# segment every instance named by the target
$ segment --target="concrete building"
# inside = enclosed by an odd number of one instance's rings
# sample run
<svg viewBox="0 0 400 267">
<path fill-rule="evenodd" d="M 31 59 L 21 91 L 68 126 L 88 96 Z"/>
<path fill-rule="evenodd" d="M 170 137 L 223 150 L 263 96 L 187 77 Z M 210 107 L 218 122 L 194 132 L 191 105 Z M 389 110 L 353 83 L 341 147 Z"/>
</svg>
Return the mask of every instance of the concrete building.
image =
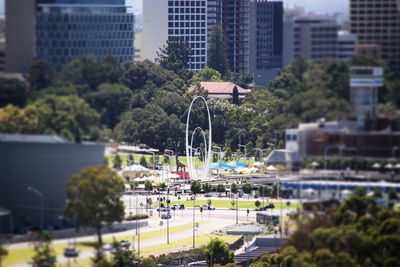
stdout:
<svg viewBox="0 0 400 267">
<path fill-rule="evenodd" d="M 254 83 L 263 86 L 267 86 L 269 81 L 275 78 L 279 73 L 282 67 L 282 57 L 283 39 L 282 35 L 283 29 L 283 3 L 280 1 L 255 0 L 250 3 L 250 73 L 253 75 Z"/>
<path fill-rule="evenodd" d="M 297 7 L 293 9 L 286 8 L 284 9 L 283 24 L 283 66 L 285 66 L 293 62 L 294 58 L 294 34 L 295 36 L 294 29 L 295 25 L 294 22 L 296 17 L 304 16 L 305 12 L 303 8 L 299 7 Z"/>
<path fill-rule="evenodd" d="M 134 15 L 126 12 L 125 0 L 112 1 L 108 0 L 51 0 L 24 1 L 6 0 L 6 41 L 6 70 L 10 72 L 26 72 L 33 60 L 37 58 L 43 59 L 60 72 L 64 65 L 70 61 L 86 54 L 93 54 L 100 59 L 112 54 L 121 63 L 134 60 Z"/>
<path fill-rule="evenodd" d="M 352 109 L 352 117 L 356 122 L 356 127 L 359 131 L 364 129 L 365 121 L 368 119 L 375 118 L 378 113 L 378 88 L 383 86 L 383 67 L 350 67 L 350 102 Z"/>
<path fill-rule="evenodd" d="M 354 56 L 357 52 L 357 35 L 349 33 L 348 31 L 338 31 L 338 35 L 337 54 L 337 60 L 343 62 L 349 61 L 353 55 Z"/>
<path fill-rule="evenodd" d="M 42 208 L 41 201 L 43 201 L 43 208 L 44 226 L 55 228 L 64 226 L 66 222 L 61 217 L 66 196 L 65 189 L 66 181 L 73 175 L 79 173 L 84 167 L 102 165 L 104 156 L 105 145 L 93 144 L 74 144 L 56 136 L 34 135 L 16 135 L 0 134 L 0 207 L 8 210 L 12 213 L 13 229 L 9 229 L 9 225 L 0 224 L 0 234 L 12 230 L 17 232 L 33 228 L 40 228 L 40 216 Z M 42 198 L 27 189 L 29 186 L 37 190 L 44 196 Z"/>
<path fill-rule="evenodd" d="M 325 58 L 337 59 L 337 33 L 338 27 L 332 17 L 309 15 L 308 16 L 298 17 L 294 20 L 294 58 L 301 57 L 306 60 L 319 61 Z"/>
<path fill-rule="evenodd" d="M 35 31 L 35 1 L 31 0 L 28 1 L 24 0 L 5 0 L 6 22 L 6 29 L 5 33 L 6 45 L 5 49 L 6 71 L 9 72 L 26 72 L 32 63 L 35 56 L 36 56 Z"/>
<path fill-rule="evenodd" d="M 389 63 L 393 71 L 400 73 L 400 1 L 396 0 L 388 0 L 384 1 L 378 0 L 371 0 L 367 1 L 361 0 L 350 0 L 350 27 L 351 33 L 357 34 L 359 43 L 360 45 L 373 44 L 380 45 L 382 50 L 382 58 Z"/>
<path fill-rule="evenodd" d="M 192 49 L 192 54 L 189 69 L 194 71 L 201 70 L 206 65 L 207 57 L 207 0 L 195 0 L 188 1 L 180 0 L 176 1 L 156 0 L 148 0 L 143 2 L 143 37 L 142 54 L 141 59 L 148 59 L 154 62 L 157 57 L 157 53 L 161 47 L 165 46 L 167 40 L 179 37 L 186 41 Z"/>
</svg>

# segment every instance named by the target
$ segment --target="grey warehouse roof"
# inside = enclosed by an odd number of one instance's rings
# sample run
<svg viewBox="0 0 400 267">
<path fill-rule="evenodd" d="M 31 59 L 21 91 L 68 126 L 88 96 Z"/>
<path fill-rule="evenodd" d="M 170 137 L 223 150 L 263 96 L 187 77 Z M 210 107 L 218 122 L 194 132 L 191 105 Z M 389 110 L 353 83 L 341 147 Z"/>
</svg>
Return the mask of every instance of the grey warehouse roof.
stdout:
<svg viewBox="0 0 400 267">
<path fill-rule="evenodd" d="M 0 142 L 12 142 L 33 143 L 71 143 L 71 142 L 61 137 L 54 135 L 44 135 L 24 134 L 0 134 Z"/>
</svg>

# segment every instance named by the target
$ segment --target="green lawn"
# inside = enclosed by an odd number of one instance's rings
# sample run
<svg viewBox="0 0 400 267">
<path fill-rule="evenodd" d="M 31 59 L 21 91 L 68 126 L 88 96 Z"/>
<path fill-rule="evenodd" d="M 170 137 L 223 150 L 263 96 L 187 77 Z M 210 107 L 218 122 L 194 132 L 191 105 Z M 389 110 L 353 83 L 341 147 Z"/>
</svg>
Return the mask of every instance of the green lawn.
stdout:
<svg viewBox="0 0 400 267">
<path fill-rule="evenodd" d="M 188 238 L 182 239 L 171 242 L 168 246 L 167 244 L 155 246 L 146 247 L 141 249 L 141 256 L 145 257 L 154 254 L 170 252 L 175 251 L 179 251 L 192 248 L 192 237 Z M 207 245 L 211 238 L 218 238 L 226 242 L 231 243 L 237 240 L 241 236 L 228 236 L 206 235 L 200 235 L 195 237 L 195 243 L 196 247 L 201 247 Z M 90 258 L 86 258 L 88 259 L 83 259 L 76 262 L 71 261 L 71 266 L 76 267 L 80 267 L 89 266 L 91 262 Z M 57 266 L 68 267 L 67 263 L 64 263 Z"/>
<path fill-rule="evenodd" d="M 231 201 L 233 200 L 212 200 L 212 201 L 211 205 L 217 208 L 232 208 Z M 256 208 L 255 203 L 256 200 L 252 201 L 240 201 L 239 199 L 238 204 L 238 208 L 241 209 L 254 209 Z M 291 202 L 289 206 L 287 206 L 286 201 L 282 201 L 282 208 L 287 209 L 287 208 L 291 208 L 295 209 L 300 207 L 300 203 L 297 202 L 293 203 Z M 186 201 L 184 200 L 182 201 L 172 201 L 171 204 L 184 204 L 186 208 L 187 207 L 193 207 L 193 200 Z M 198 206 L 208 204 L 206 200 L 196 200 L 194 205 Z M 276 210 L 281 208 L 281 202 L 275 201 L 272 202 L 274 205 Z M 264 206 L 269 204 L 270 202 L 264 201 Z M 262 198 L 258 200 L 262 203 Z"/>
<path fill-rule="evenodd" d="M 8 256 L 3 259 L 4 266 L 27 262 L 30 261 L 33 255 L 33 246 L 13 249 L 8 249 Z M 141 240 L 159 237 L 167 235 L 166 234 L 165 224 L 162 230 L 158 230 L 147 232 L 141 234 Z M 78 242 L 77 248 L 82 251 L 92 250 L 96 242 L 93 241 L 89 242 Z M 182 225 L 170 228 L 170 234 L 189 229 L 193 226 L 191 223 Z M 68 243 L 63 243 L 61 244 L 53 244 L 52 248 L 53 247 L 57 255 L 62 255 L 64 247 L 66 247 Z M 123 239 L 132 241 L 132 237 L 134 236 L 135 240 L 137 240 L 137 235 L 127 235 L 125 236 L 121 236 L 114 238 L 118 241 Z M 113 241 L 113 238 L 105 238 L 102 242 L 108 243 Z M 206 221 L 202 221 L 198 224 L 206 223 Z"/>
</svg>

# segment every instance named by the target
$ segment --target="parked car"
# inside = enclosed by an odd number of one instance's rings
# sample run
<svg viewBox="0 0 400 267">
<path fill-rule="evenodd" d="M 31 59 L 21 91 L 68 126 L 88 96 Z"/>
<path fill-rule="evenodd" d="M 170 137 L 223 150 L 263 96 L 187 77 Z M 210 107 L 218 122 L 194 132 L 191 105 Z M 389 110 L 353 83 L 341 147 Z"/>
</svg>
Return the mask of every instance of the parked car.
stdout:
<svg viewBox="0 0 400 267">
<path fill-rule="evenodd" d="M 215 210 L 215 207 L 208 205 L 203 205 L 199 206 L 204 209 L 202 210 Z"/>
<path fill-rule="evenodd" d="M 181 210 L 185 209 L 185 206 L 182 204 L 173 204 L 171 207 L 172 210 Z"/>
<path fill-rule="evenodd" d="M 104 251 L 112 251 L 110 250 L 114 249 L 114 247 L 112 243 L 107 243 L 103 245 L 102 248 Z"/>
<path fill-rule="evenodd" d="M 165 212 L 167 213 L 163 213 L 161 216 L 161 219 L 171 219 L 172 217 L 170 213 L 169 212 Z"/>
<path fill-rule="evenodd" d="M 128 249 L 131 245 L 131 242 L 127 240 L 122 240 L 120 241 L 120 245 L 123 249 L 124 248 Z"/>
<path fill-rule="evenodd" d="M 78 250 L 74 247 L 67 247 L 65 248 L 64 249 L 64 256 L 67 257 L 78 257 L 79 255 L 79 250 Z"/>
<path fill-rule="evenodd" d="M 161 208 L 157 208 L 157 212 L 161 212 L 159 211 L 164 212 L 170 211 L 171 208 L 169 207 L 159 207 Z"/>
<path fill-rule="evenodd" d="M 273 205 L 275 204 L 271 203 L 268 205 L 260 208 L 259 210 L 264 211 L 268 209 L 272 209 L 276 207 Z"/>
</svg>

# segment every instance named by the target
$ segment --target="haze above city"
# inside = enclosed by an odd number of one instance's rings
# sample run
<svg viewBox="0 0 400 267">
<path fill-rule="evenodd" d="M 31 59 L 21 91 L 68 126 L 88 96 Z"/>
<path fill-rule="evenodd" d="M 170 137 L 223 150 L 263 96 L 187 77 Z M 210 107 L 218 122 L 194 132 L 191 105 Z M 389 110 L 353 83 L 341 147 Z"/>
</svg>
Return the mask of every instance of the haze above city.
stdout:
<svg viewBox="0 0 400 267">
<path fill-rule="evenodd" d="M 292 7 L 296 5 L 304 7 L 306 11 L 316 13 L 327 14 L 342 13 L 346 15 L 348 11 L 348 0 L 283 0 L 285 7 L 287 6 Z M 141 13 L 142 9 L 142 0 L 126 0 L 127 5 L 133 6 L 132 11 L 136 14 Z M 4 14 L 4 0 L 0 0 L 0 14 Z"/>
</svg>

